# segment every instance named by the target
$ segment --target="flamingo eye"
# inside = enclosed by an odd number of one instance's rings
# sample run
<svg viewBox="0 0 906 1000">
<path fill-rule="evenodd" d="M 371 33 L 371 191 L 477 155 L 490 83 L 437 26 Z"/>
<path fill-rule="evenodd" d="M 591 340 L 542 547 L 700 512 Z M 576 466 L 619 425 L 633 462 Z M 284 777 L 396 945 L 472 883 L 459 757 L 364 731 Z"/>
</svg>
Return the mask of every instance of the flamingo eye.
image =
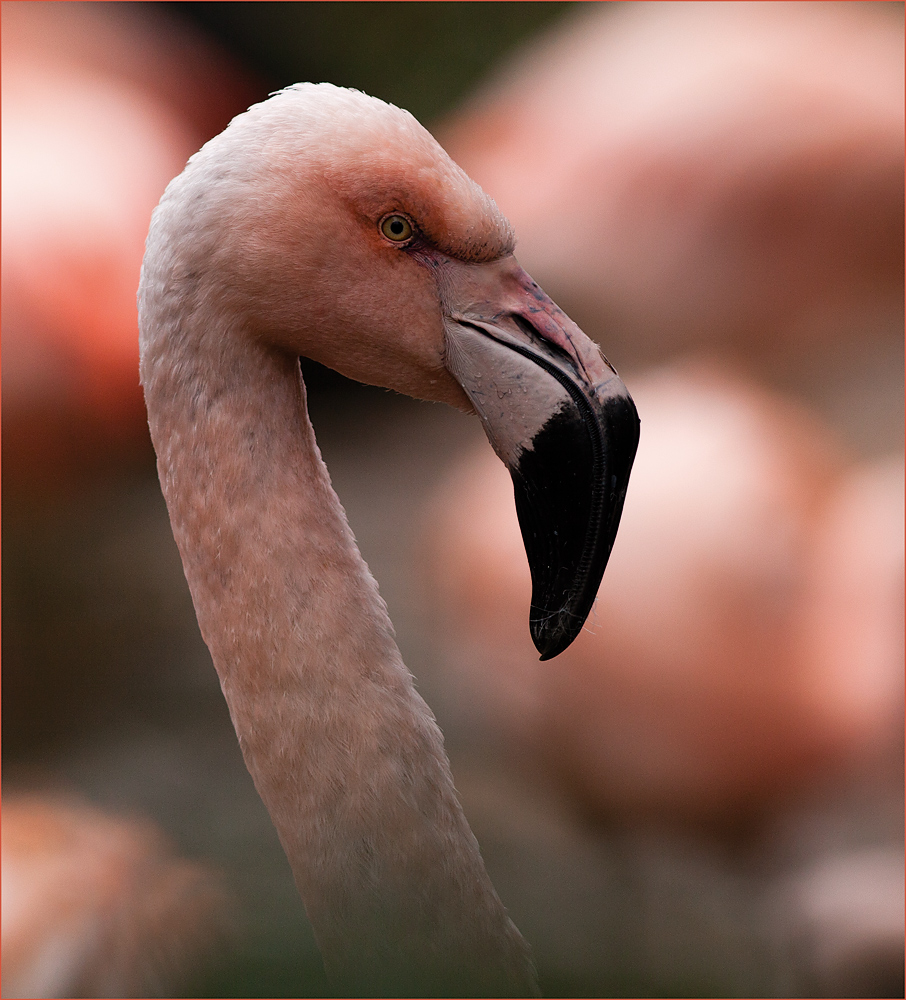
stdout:
<svg viewBox="0 0 906 1000">
<path fill-rule="evenodd" d="M 383 219 L 380 225 L 380 230 L 385 237 L 395 243 L 401 243 L 410 239 L 413 234 L 413 228 L 408 219 L 401 215 L 397 214 L 392 214 Z"/>
</svg>

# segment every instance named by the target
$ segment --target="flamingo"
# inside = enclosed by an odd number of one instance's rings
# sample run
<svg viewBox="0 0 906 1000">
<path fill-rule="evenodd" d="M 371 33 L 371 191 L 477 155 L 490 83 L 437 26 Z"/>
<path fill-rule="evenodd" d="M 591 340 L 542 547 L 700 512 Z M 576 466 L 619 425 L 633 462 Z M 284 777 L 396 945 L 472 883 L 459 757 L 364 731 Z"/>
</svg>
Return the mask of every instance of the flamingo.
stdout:
<svg viewBox="0 0 906 1000">
<path fill-rule="evenodd" d="M 2 823 L 3 902 L 2 906 L 3 997 L 106 997 L 179 995 L 173 990 L 195 970 L 200 959 L 225 929 L 216 913 L 229 903 L 213 870 L 178 856 L 160 829 L 148 820 L 115 816 L 68 795 L 13 792 L 4 796 Z"/>
<path fill-rule="evenodd" d="M 446 678 L 457 694 L 463 718 L 503 736 L 535 776 L 542 772 L 577 813 L 599 825 L 608 820 L 728 834 L 754 828 L 795 794 L 838 767 L 853 743 L 843 702 L 831 712 L 826 691 L 834 671 L 821 662 L 802 663 L 797 636 L 815 528 L 841 470 L 839 441 L 814 413 L 714 362 L 688 359 L 635 376 L 633 393 L 645 415 L 645 434 L 634 465 L 632 497 L 589 627 L 561 657 L 555 671 L 540 670 L 519 627 L 519 612 L 530 586 L 503 470 L 477 449 L 463 456 L 441 485 L 427 520 L 424 541 L 431 587 L 447 625 Z M 840 537 L 851 537 L 835 522 L 832 551 L 840 561 Z M 823 631 L 839 643 L 841 629 L 822 618 Z M 851 599 L 842 620 L 849 623 L 855 603 Z M 834 578 L 841 577 L 841 561 L 833 564 Z"/>
<path fill-rule="evenodd" d="M 716 352 L 766 381 L 820 404 L 835 422 L 851 427 L 855 440 L 876 450 L 882 426 L 887 447 L 900 450 L 902 381 L 888 376 L 902 371 L 904 101 L 902 7 L 891 3 L 683 3 L 579 4 L 556 28 L 513 57 L 438 131 L 442 144 L 480 185 L 499 193 L 499 205 L 518 229 L 521 260 L 593 338 L 605 334 L 611 351 L 619 344 L 625 363 L 657 363 L 695 349 Z M 854 390 L 843 395 L 835 390 L 845 380 Z"/>
<path fill-rule="evenodd" d="M 625 386 L 599 351 L 516 263 L 512 227 L 492 202 L 408 113 L 369 96 L 327 84 L 297 84 L 252 107 L 197 153 L 167 189 L 152 218 L 139 290 L 140 368 L 161 483 L 201 630 L 213 659 L 249 771 L 277 829 L 333 984 L 348 995 L 537 995 L 536 978 L 528 949 L 490 882 L 456 795 L 439 727 L 402 662 L 385 606 L 358 549 L 317 448 L 297 359 L 304 355 L 356 379 L 475 412 L 511 476 L 534 580 L 529 630 L 543 659 L 557 655 L 577 636 L 590 609 L 616 533 L 638 437 L 638 416 Z"/>
<path fill-rule="evenodd" d="M 58 495 L 64 483 L 81 482 L 92 469 L 122 461 L 146 446 L 144 408 L 136 378 L 135 277 L 141 263 L 148 218 L 167 182 L 182 168 L 188 156 L 252 101 L 258 90 L 239 67 L 211 43 L 171 22 L 166 11 L 106 4 L 2 5 L 3 161 L 3 322 L 5 362 L 4 458 L 18 488 L 37 482 Z"/>
</svg>

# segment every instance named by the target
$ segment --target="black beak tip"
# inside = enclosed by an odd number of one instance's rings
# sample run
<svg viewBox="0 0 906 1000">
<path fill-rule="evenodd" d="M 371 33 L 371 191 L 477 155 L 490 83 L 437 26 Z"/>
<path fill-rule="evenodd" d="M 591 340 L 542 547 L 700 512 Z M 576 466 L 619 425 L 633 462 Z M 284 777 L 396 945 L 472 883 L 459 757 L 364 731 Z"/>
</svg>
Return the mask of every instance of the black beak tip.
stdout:
<svg viewBox="0 0 906 1000">
<path fill-rule="evenodd" d="M 530 621 L 530 631 L 534 644 L 540 655 L 541 662 L 553 659 L 569 647 L 581 630 L 581 622 L 577 627 L 575 621 L 569 621 L 565 614 Z"/>
<path fill-rule="evenodd" d="M 592 608 L 616 535 L 639 434 L 639 420 L 633 403 L 625 389 L 602 404 L 558 410 L 533 438 L 532 447 L 521 454 L 517 467 L 511 468 L 516 506 L 532 577 L 532 598 L 529 619 L 530 632 L 541 661 L 552 659 L 567 649 L 578 636 Z"/>
</svg>

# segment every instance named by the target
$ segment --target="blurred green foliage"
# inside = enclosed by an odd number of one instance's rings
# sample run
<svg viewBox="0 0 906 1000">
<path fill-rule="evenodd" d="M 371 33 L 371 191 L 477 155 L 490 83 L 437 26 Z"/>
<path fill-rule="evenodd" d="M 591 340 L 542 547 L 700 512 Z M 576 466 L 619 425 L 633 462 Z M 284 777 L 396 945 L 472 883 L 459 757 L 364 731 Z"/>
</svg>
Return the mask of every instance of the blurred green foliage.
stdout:
<svg viewBox="0 0 906 1000">
<path fill-rule="evenodd" d="M 574 3 L 556 2 L 205 2 L 170 5 L 222 42 L 274 88 L 300 81 L 327 82 L 359 89 L 410 110 L 419 119 L 427 123 L 453 108 L 498 62 L 515 47 L 562 17 Z"/>
</svg>

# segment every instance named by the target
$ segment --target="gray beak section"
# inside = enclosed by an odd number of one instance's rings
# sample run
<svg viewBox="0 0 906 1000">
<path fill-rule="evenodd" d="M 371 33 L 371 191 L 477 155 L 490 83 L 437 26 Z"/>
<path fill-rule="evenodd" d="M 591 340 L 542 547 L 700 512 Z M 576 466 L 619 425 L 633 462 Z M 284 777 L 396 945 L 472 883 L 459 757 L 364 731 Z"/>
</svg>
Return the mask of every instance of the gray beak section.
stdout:
<svg viewBox="0 0 906 1000">
<path fill-rule="evenodd" d="M 624 384 L 596 348 L 523 271 L 510 272 L 504 309 L 499 312 L 472 308 L 446 316 L 446 366 L 463 387 L 479 415 L 492 446 L 508 468 L 513 479 L 516 507 L 531 572 L 533 592 L 529 618 L 531 635 L 543 661 L 564 651 L 581 631 L 591 609 L 615 539 L 639 438 L 639 415 Z"/>
</svg>

